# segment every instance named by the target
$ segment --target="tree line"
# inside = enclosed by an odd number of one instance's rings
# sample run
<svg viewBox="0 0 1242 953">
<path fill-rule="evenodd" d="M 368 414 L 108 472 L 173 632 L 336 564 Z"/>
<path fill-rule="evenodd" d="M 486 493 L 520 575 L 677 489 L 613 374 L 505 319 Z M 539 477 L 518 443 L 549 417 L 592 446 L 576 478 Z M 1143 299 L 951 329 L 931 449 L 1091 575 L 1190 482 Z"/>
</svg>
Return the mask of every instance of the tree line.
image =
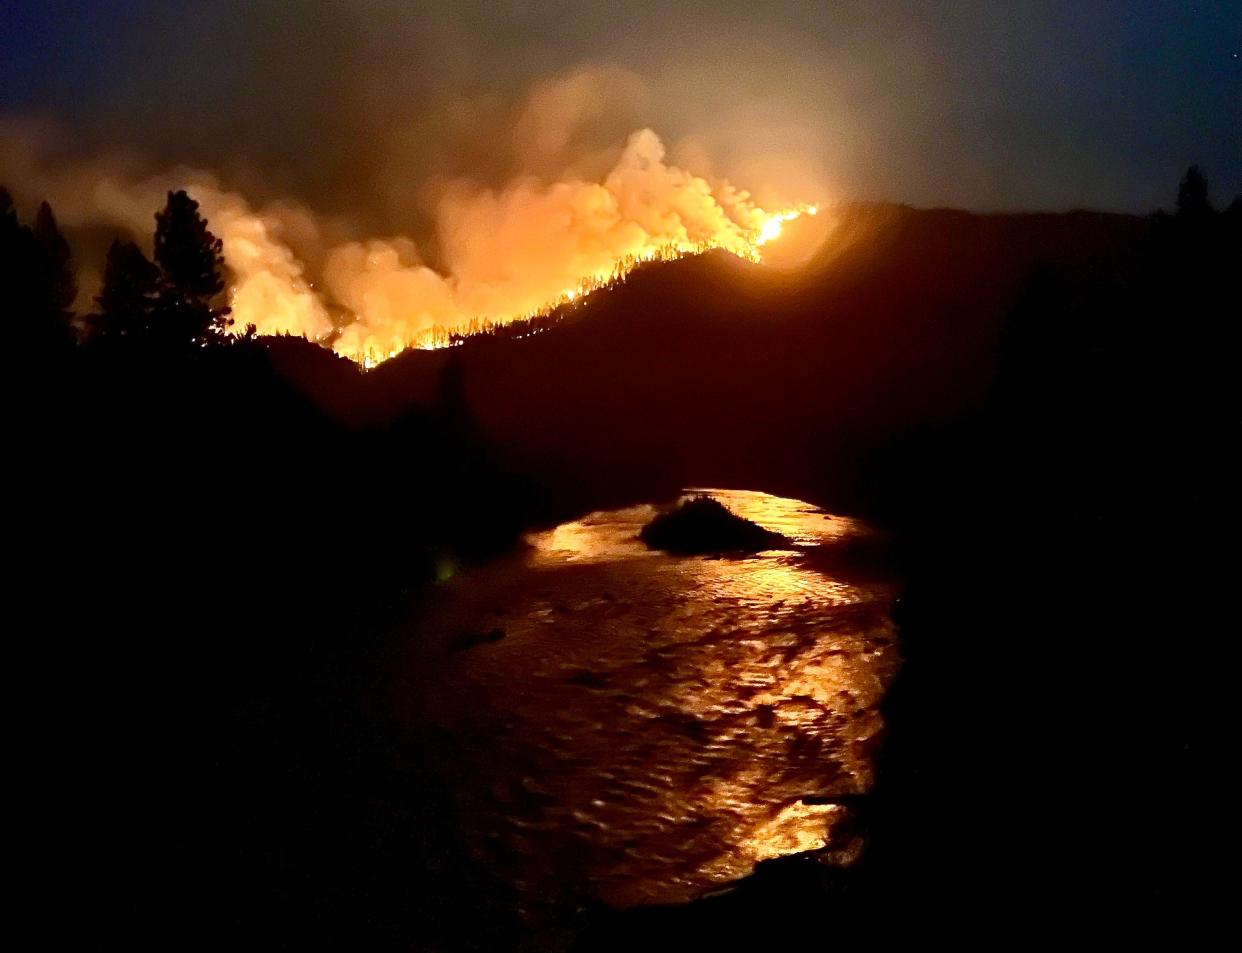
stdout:
<svg viewBox="0 0 1242 953">
<path fill-rule="evenodd" d="M 108 251 L 101 290 L 94 298 L 95 309 L 79 319 L 73 310 L 79 289 L 69 246 L 47 201 L 39 206 L 32 226 L 21 223 L 9 192 L 0 185 L 0 285 L 3 304 L 20 318 L 9 325 L 28 354 L 62 350 L 81 343 L 126 341 L 160 349 L 218 344 L 233 325 L 230 308 L 222 301 L 226 286 L 222 240 L 212 233 L 195 200 L 185 190 L 169 191 L 164 208 L 156 213 L 152 258 L 131 240 L 114 239 Z M 1180 184 L 1174 216 L 1157 213 L 1157 221 L 1199 226 L 1218 215 L 1210 200 L 1208 182 L 1198 168 L 1191 165 Z M 559 308 L 500 326 L 484 320 L 446 334 L 445 343 L 458 344 L 473 336 L 520 338 L 549 329 L 564 316 Z M 622 279 L 642 261 L 632 256 L 618 263 L 611 276 L 591 284 L 588 290 L 606 287 Z M 1241 196 L 1224 213 L 1230 220 L 1242 214 Z"/>
<path fill-rule="evenodd" d="M 79 290 L 70 248 L 47 201 L 39 206 L 32 226 L 21 223 L 9 192 L 0 186 L 0 266 L 6 304 L 19 318 L 9 323 L 19 336 L 20 344 L 34 353 L 62 350 L 83 343 L 126 341 L 162 348 L 205 346 L 220 342 L 232 323 L 229 307 L 222 301 L 226 285 L 222 242 L 209 229 L 196 201 L 183 190 L 169 191 L 165 205 L 155 216 L 153 256 L 149 258 L 135 242 L 114 239 L 107 255 L 102 287 L 94 299 L 95 309 L 79 319 L 72 309 Z"/>
</svg>

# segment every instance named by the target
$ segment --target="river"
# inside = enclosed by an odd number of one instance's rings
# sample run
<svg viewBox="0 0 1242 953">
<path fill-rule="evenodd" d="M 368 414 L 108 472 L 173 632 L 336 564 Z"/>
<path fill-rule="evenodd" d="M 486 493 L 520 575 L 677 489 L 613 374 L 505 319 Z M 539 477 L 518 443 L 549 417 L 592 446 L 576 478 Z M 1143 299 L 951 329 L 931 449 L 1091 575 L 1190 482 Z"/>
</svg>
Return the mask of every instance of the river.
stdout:
<svg viewBox="0 0 1242 953">
<path fill-rule="evenodd" d="M 596 513 L 529 536 L 521 553 L 457 574 L 443 583 L 417 625 L 423 691 L 414 716 L 435 726 L 442 739 L 440 759 L 455 788 L 461 823 L 475 854 L 510 885 L 532 916 L 545 907 L 602 903 L 618 907 L 686 901 L 746 876 L 759 860 L 813 850 L 829 863 L 850 863 L 860 850 L 844 804 L 871 787 L 874 753 L 882 723 L 878 706 L 899 662 L 890 611 L 893 585 L 832 571 L 832 551 L 867 528 L 799 501 L 748 491 L 705 490 L 736 513 L 786 536 L 790 546 L 741 558 L 676 557 L 648 550 L 635 537 L 658 509 L 649 505 Z"/>
</svg>

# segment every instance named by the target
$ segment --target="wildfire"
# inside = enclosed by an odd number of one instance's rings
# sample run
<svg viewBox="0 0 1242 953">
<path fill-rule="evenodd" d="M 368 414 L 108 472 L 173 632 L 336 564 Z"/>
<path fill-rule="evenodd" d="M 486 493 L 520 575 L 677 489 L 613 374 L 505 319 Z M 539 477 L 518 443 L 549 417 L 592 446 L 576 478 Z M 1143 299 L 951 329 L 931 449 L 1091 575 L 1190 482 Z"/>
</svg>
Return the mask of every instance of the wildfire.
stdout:
<svg viewBox="0 0 1242 953">
<path fill-rule="evenodd" d="M 796 219 L 804 214 L 814 216 L 818 210 L 816 206 L 811 205 L 775 214 L 769 217 L 760 228 L 757 236 L 754 241 L 756 249 L 780 237 L 785 223 Z"/>
<path fill-rule="evenodd" d="M 580 302 L 596 291 L 620 285 L 640 265 L 654 261 L 668 261 L 721 249 L 758 264 L 763 261 L 763 247 L 781 237 L 785 225 L 803 216 L 815 216 L 819 210 L 815 204 L 803 204 L 773 213 L 756 210 L 757 224 L 741 235 L 729 231 L 702 240 L 665 243 L 623 256 L 610 263 L 610 267 L 584 276 L 576 286 L 566 287 L 541 305 L 513 315 L 494 318 L 478 318 L 452 326 L 435 325 L 409 340 L 395 340 L 388 347 L 379 348 L 373 340 L 365 340 L 359 347 L 337 342 L 333 349 L 369 370 L 409 348 L 436 349 L 456 346 L 465 338 L 513 321 L 530 320 L 551 314 L 557 309 Z"/>
<path fill-rule="evenodd" d="M 212 171 L 180 168 L 138 177 L 125 157 L 108 157 L 63 169 L 43 154 L 39 139 L 0 123 L 0 170 L 14 169 L 74 227 L 95 227 L 133 235 L 149 234 L 152 209 L 159 208 L 169 190 L 184 189 L 197 200 L 213 234 L 222 240 L 235 331 L 268 336 L 300 335 L 370 368 L 409 348 L 449 348 L 471 334 L 497 332 L 520 338 L 545 331 L 565 307 L 576 307 L 593 293 L 623 281 L 641 264 L 719 250 L 776 268 L 797 267 L 814 249 L 815 225 L 785 239 L 796 219 L 817 214 L 815 205 L 763 206 L 748 192 L 721 178 L 698 175 L 669 161 L 655 131 L 640 128 L 626 139 L 606 172 L 599 163 L 608 153 L 574 145 L 577 117 L 595 116 L 598 91 L 591 76 L 576 74 L 540 83 L 491 137 L 513 143 L 513 176 L 501 185 L 464 176 L 432 176 L 418 199 L 426 228 L 417 235 L 369 236 L 368 223 L 346 216 L 327 218 L 289 198 L 261 204 L 225 186 Z M 540 143 L 555 142 L 564 170 L 558 179 Z M 80 291 L 79 309 L 90 309 L 96 289 L 88 280 Z M 384 171 L 385 180 L 405 174 L 396 168 Z"/>
</svg>

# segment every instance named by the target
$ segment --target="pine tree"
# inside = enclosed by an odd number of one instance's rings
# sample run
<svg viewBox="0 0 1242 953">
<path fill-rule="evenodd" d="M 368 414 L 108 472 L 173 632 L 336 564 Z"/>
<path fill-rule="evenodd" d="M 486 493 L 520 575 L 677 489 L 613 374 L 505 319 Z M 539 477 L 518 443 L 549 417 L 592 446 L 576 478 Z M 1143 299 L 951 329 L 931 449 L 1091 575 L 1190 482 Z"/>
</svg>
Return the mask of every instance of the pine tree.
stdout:
<svg viewBox="0 0 1242 953">
<path fill-rule="evenodd" d="M 33 235 L 29 229 L 21 225 L 10 194 L 6 189 L 0 186 L 0 298 L 6 311 L 16 318 L 26 312 L 30 305 L 30 272 L 34 259 Z"/>
<path fill-rule="evenodd" d="M 102 289 L 96 299 L 98 311 L 93 320 L 95 332 L 105 338 L 137 338 L 146 336 L 150 329 L 159 299 L 160 287 L 160 272 L 134 243 L 114 240 L 108 252 Z"/>
<path fill-rule="evenodd" d="M 9 253 L 20 227 L 11 196 L 6 188 L 0 185 L 0 252 Z M 0 263 L 7 262 L 8 258 L 7 253 Z"/>
<path fill-rule="evenodd" d="M 39 319 L 44 323 L 43 331 L 49 343 L 60 344 L 72 343 L 73 337 L 72 324 L 73 312 L 72 307 L 78 292 L 77 282 L 72 268 L 70 247 L 60 231 L 50 205 L 45 201 L 39 207 L 33 229 L 33 237 L 38 253 L 39 273 L 36 277 L 41 298 Z"/>
<path fill-rule="evenodd" d="M 208 230 L 207 223 L 199 213 L 199 204 L 182 191 L 169 192 L 165 208 L 156 215 L 155 260 L 161 274 L 158 315 L 152 329 L 160 338 L 175 343 L 207 343 L 230 326 L 229 308 L 215 306 L 224 289 L 222 241 Z"/>
<path fill-rule="evenodd" d="M 1179 187 L 1177 206 L 1179 216 L 1188 219 L 1198 219 L 1210 214 L 1212 210 L 1208 195 L 1208 182 L 1198 167 L 1192 165 L 1188 169 Z"/>
<path fill-rule="evenodd" d="M 33 353 L 44 353 L 49 349 L 62 349 L 73 344 L 73 333 L 70 323 L 77 287 L 70 265 L 70 251 L 46 202 L 40 206 L 33 229 L 21 224 L 8 192 L 0 187 L 0 300 L 10 317 L 8 340 L 22 350 Z"/>
</svg>

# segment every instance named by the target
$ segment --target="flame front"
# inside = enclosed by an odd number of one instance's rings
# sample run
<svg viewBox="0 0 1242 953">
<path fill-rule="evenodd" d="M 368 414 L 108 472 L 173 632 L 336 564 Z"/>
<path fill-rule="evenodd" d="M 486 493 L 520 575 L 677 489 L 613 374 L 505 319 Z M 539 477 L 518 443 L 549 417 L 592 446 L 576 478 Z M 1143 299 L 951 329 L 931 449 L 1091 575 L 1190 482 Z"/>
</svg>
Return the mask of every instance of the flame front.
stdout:
<svg viewBox="0 0 1242 953">
<path fill-rule="evenodd" d="M 515 169 L 542 168 L 540 175 L 523 171 L 497 189 L 462 177 L 433 178 L 419 193 L 418 210 L 430 225 L 424 248 L 407 235 L 365 238 L 370 224 L 347 215 L 329 217 L 288 198 L 257 205 L 239 192 L 228 190 L 215 172 L 183 168 L 137 176 L 124 156 L 110 156 L 67 166 L 46 155 L 38 135 L 0 120 L 0 172 L 16 169 L 34 194 L 50 201 L 66 224 L 144 235 L 169 190 L 184 188 L 198 201 L 213 233 L 222 239 L 235 330 L 241 334 L 251 325 L 259 335 L 297 335 L 325 346 L 369 368 L 407 349 L 448 347 L 470 333 L 544 315 L 625 279 L 641 263 L 717 250 L 787 268 L 814 227 L 795 240 L 782 239 L 791 222 L 818 209 L 808 204 L 760 204 L 750 193 L 723 180 L 697 175 L 667 161 L 661 140 L 649 128 L 633 132 L 608 170 L 594 178 L 566 171 L 559 180 L 548 178 L 545 149 L 524 147 L 514 153 Z M 600 153 L 571 148 L 582 104 L 594 106 L 602 93 L 594 79 L 577 74 L 543 83 L 493 135 L 519 143 L 561 142 L 568 170 L 597 161 Z M 89 311 L 98 288 L 98 274 L 80 284 L 78 308 Z M 518 337 L 542 330 L 546 323 L 533 320 L 508 332 Z M 383 173 L 390 188 L 399 170 Z M 422 253 L 434 247 L 434 266 Z"/>
<path fill-rule="evenodd" d="M 420 332 L 412 338 L 392 340 L 386 348 L 374 335 L 359 339 L 347 331 L 333 346 L 337 352 L 370 369 L 409 348 L 435 349 L 453 346 L 472 333 L 515 321 L 547 315 L 564 306 L 582 301 L 594 292 L 621 284 L 636 267 L 652 261 L 667 261 L 721 249 L 757 264 L 763 260 L 762 247 L 780 237 L 786 224 L 805 215 L 814 216 L 818 211 L 817 206 L 804 204 L 770 214 L 755 208 L 761 222 L 740 237 L 730 231 L 718 236 L 698 241 L 685 241 L 646 248 L 636 254 L 631 253 L 612 262 L 610 267 L 586 275 L 574 286 L 567 287 L 539 306 L 505 316 L 476 317 L 451 325 L 435 325 Z"/>
<path fill-rule="evenodd" d="M 303 279 L 290 254 L 277 255 L 256 239 L 271 239 L 271 233 L 255 226 L 256 216 L 229 216 L 222 232 L 226 257 L 241 261 L 230 292 L 237 329 L 253 323 L 260 332 L 306 335 L 369 369 L 408 348 L 446 348 L 472 332 L 544 315 L 622 281 L 639 265 L 721 249 L 748 260 L 761 262 L 763 247 L 778 238 L 787 223 L 818 211 L 815 205 L 800 204 L 769 212 L 754 202 L 749 193 L 724 182 L 713 183 L 666 162 L 662 143 L 650 129 L 633 134 L 613 169 L 599 182 L 572 180 L 550 183 L 521 178 L 498 191 L 464 185 L 448 190 L 438 204 L 436 225 L 443 265 L 436 270 L 423 263 L 414 242 L 404 238 L 345 243 L 327 251 L 317 285 Z M 341 315 L 334 326 L 327 314 Z"/>
</svg>

